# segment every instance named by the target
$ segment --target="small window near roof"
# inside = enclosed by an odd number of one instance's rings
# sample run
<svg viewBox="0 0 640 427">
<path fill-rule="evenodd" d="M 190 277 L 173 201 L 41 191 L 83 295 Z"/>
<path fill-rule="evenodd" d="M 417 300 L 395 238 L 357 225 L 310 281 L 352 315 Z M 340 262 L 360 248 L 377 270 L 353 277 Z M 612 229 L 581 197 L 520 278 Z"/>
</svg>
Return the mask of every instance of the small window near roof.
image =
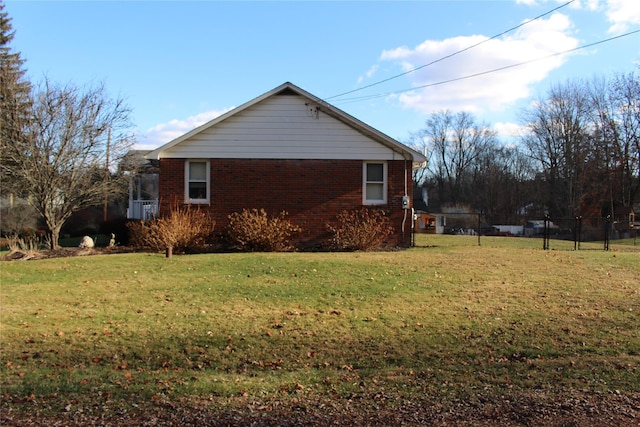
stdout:
<svg viewBox="0 0 640 427">
<path fill-rule="evenodd" d="M 203 203 L 209 203 L 210 183 L 210 173 L 209 162 L 205 160 L 187 160 L 185 166 L 185 202 L 194 204 Z"/>
<path fill-rule="evenodd" d="M 365 162 L 363 165 L 363 204 L 387 204 L 387 166 L 386 162 Z"/>
</svg>

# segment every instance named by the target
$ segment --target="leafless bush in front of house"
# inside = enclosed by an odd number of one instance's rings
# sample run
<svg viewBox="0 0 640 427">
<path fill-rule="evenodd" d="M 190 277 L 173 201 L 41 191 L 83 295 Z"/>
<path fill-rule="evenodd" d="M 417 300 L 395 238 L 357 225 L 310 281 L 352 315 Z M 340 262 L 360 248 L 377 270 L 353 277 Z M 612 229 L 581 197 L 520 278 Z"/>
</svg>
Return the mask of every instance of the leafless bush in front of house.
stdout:
<svg viewBox="0 0 640 427">
<path fill-rule="evenodd" d="M 207 213 L 197 208 L 186 206 L 177 206 L 170 211 L 168 215 L 149 221 L 131 222 L 127 224 L 130 235 L 130 244 L 135 247 L 148 248 L 157 251 L 169 250 L 177 252 L 190 252 L 199 250 L 207 244 L 212 239 L 215 223 Z"/>
<path fill-rule="evenodd" d="M 36 236 L 21 237 L 16 234 L 6 237 L 6 241 L 9 251 L 4 258 L 9 259 L 16 259 L 27 260 L 33 258 L 38 254 L 41 244 Z"/>
<path fill-rule="evenodd" d="M 377 249 L 383 245 L 384 241 L 393 231 L 388 217 L 383 211 L 366 208 L 362 208 L 358 210 L 347 210 L 340 212 L 337 216 L 337 225 L 329 224 L 327 227 L 332 235 L 331 245 L 334 250 L 353 251 L 357 250 L 366 251 Z"/>
<path fill-rule="evenodd" d="M 288 251 L 294 249 L 291 240 L 293 234 L 301 231 L 301 228 L 293 224 L 285 218 L 287 213 L 283 211 L 279 216 L 269 216 L 264 209 L 245 209 L 241 212 L 237 212 L 229 215 L 229 222 L 226 232 L 226 236 L 230 244 L 234 247 L 243 251 L 254 252 L 275 252 Z"/>
</svg>

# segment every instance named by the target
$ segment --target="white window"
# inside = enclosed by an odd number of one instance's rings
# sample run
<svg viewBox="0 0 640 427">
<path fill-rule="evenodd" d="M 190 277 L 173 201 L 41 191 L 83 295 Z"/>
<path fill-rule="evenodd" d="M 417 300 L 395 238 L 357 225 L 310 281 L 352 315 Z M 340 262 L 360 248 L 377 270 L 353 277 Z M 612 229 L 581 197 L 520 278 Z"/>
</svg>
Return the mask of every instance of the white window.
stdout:
<svg viewBox="0 0 640 427">
<path fill-rule="evenodd" d="M 185 203 L 198 204 L 205 204 L 209 203 L 210 197 L 210 166 L 209 161 L 203 160 L 189 160 L 185 162 Z"/>
<path fill-rule="evenodd" d="M 386 162 L 364 162 L 363 167 L 363 204 L 367 205 L 382 204 L 387 204 L 387 166 Z"/>
</svg>

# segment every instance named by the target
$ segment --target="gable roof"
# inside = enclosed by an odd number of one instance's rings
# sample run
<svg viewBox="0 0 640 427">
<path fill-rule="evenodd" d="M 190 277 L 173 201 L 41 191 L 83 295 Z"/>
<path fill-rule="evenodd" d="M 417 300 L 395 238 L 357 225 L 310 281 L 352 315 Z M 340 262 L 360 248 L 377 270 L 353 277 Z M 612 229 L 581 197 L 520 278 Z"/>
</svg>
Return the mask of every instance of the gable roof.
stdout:
<svg viewBox="0 0 640 427">
<path fill-rule="evenodd" d="M 287 82 L 270 91 L 226 113 L 221 115 L 148 153 L 146 158 L 156 160 L 162 158 L 163 154 L 195 136 L 215 127 L 223 122 L 276 95 L 298 95 L 307 99 L 309 105 L 313 105 L 315 114 L 321 112 L 337 120 L 362 135 L 401 155 L 404 159 L 411 160 L 416 167 L 426 161 L 425 156 L 390 137 L 306 91 L 289 82 Z"/>
</svg>

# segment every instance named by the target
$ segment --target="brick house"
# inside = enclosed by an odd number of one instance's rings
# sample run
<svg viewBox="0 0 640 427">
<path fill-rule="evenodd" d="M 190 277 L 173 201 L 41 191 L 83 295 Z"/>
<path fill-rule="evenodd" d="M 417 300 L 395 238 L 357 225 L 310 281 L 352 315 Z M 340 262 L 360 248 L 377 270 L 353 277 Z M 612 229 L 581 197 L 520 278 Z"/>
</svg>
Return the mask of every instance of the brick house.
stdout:
<svg viewBox="0 0 640 427">
<path fill-rule="evenodd" d="M 322 244 L 328 236 L 326 225 L 335 222 L 337 214 L 342 211 L 365 207 L 384 210 L 390 218 L 395 231 L 388 244 L 402 246 L 410 245 L 411 217 L 412 169 L 426 161 L 424 156 L 289 82 L 284 84 L 216 118 L 147 154 L 146 159 L 159 161 L 159 209 L 161 215 L 177 203 L 193 204 L 205 209 L 215 218 L 217 230 L 222 230 L 228 221 L 228 215 L 245 209 L 262 208 L 272 216 L 286 210 L 288 220 L 302 228 L 296 243 L 299 248 L 312 248 Z"/>
</svg>

